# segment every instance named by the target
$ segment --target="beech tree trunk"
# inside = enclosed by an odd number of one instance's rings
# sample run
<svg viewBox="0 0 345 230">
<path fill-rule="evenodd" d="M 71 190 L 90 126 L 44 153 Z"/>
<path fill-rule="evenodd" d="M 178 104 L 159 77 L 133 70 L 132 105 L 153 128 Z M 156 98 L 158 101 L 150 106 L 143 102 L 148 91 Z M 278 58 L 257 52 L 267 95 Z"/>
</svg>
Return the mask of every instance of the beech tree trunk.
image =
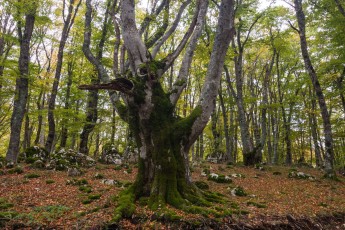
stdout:
<svg viewBox="0 0 345 230">
<path fill-rule="evenodd" d="M 16 93 L 13 107 L 13 111 L 11 119 L 11 129 L 9 145 L 6 155 L 6 161 L 16 163 L 20 148 L 20 140 L 22 124 L 25 113 L 26 103 L 27 105 L 28 91 L 29 65 L 30 59 L 30 43 L 34 26 L 37 4 L 31 1 L 30 2 L 27 7 L 29 8 L 25 16 L 25 20 L 24 31 L 22 29 L 21 21 L 18 21 L 18 29 L 20 46 L 19 69 L 19 76 L 16 80 Z"/>
<path fill-rule="evenodd" d="M 334 166 L 333 168 L 334 161 L 333 144 L 332 129 L 330 119 L 329 111 L 328 111 L 324 95 L 317 76 L 316 71 L 315 71 L 309 56 L 308 47 L 306 36 L 305 25 L 305 17 L 302 6 L 302 0 L 294 0 L 295 11 L 298 23 L 301 50 L 306 70 L 308 73 L 313 85 L 316 94 L 318 99 L 318 103 L 320 108 L 323 122 L 324 135 L 325 151 L 324 165 L 327 176 L 331 177 L 335 175 Z"/>
</svg>

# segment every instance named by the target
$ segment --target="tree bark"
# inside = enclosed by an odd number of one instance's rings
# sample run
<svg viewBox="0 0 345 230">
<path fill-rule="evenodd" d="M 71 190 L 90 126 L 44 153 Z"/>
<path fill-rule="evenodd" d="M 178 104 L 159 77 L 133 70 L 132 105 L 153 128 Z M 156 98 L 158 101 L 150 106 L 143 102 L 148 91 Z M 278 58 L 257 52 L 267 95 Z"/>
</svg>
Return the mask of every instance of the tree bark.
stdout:
<svg viewBox="0 0 345 230">
<path fill-rule="evenodd" d="M 25 20 L 24 31 L 22 31 L 22 26 L 20 20 L 18 23 L 18 30 L 20 46 L 19 69 L 19 76 L 16 80 L 16 93 L 13 107 L 13 111 L 11 119 L 11 129 L 9 145 L 6 155 L 6 161 L 16 163 L 19 151 L 21 131 L 23 118 L 25 113 L 26 103 L 27 105 L 28 91 L 29 65 L 30 59 L 30 43 L 34 26 L 35 19 L 36 13 L 36 3 L 31 2 L 27 7 L 29 8 L 25 16 Z M 18 3 L 23 4 L 21 1 Z"/>
<path fill-rule="evenodd" d="M 321 112 L 323 122 L 325 149 L 325 154 L 324 165 L 327 176 L 331 177 L 335 175 L 334 166 L 333 167 L 334 161 L 333 144 L 332 129 L 330 119 L 329 111 L 328 111 L 324 95 L 317 76 L 316 71 L 315 71 L 310 58 L 308 50 L 308 46 L 306 37 L 305 24 L 305 17 L 302 6 L 302 0 L 294 0 L 295 11 L 298 23 L 299 30 L 300 44 L 302 54 L 306 70 L 308 73 L 313 85 L 313 87 L 317 96 L 319 105 Z"/>
</svg>

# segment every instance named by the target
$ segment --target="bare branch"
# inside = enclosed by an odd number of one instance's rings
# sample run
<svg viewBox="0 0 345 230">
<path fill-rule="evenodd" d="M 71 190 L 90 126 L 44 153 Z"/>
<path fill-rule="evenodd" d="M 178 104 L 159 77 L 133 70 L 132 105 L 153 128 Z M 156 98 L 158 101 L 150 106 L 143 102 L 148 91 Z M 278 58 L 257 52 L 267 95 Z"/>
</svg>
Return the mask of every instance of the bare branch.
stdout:
<svg viewBox="0 0 345 230">
<path fill-rule="evenodd" d="M 297 33 L 300 33 L 300 30 L 295 27 L 291 22 L 289 19 L 288 22 L 290 26 L 293 30 L 297 31 Z"/>
</svg>

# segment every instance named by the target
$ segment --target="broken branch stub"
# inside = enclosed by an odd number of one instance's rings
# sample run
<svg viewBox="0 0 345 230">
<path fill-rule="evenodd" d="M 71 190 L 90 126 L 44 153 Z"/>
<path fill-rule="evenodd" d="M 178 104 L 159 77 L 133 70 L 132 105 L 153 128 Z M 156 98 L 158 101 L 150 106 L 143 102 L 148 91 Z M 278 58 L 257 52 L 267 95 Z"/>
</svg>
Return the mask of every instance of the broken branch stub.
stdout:
<svg viewBox="0 0 345 230">
<path fill-rule="evenodd" d="M 84 90 L 96 90 L 101 89 L 114 90 L 122 92 L 128 94 L 130 94 L 132 89 L 133 89 L 134 85 L 130 80 L 123 78 L 118 78 L 113 80 L 108 83 L 101 84 L 83 85 L 78 86 L 79 89 Z"/>
</svg>

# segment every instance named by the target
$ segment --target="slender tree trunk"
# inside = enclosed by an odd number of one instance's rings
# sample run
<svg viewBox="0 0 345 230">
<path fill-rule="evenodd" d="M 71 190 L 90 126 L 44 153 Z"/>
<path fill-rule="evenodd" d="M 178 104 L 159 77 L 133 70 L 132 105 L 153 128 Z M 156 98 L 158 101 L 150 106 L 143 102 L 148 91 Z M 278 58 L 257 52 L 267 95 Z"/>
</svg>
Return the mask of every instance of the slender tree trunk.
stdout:
<svg viewBox="0 0 345 230">
<path fill-rule="evenodd" d="M 6 156 L 6 161 L 16 163 L 19 152 L 20 139 L 21 133 L 22 123 L 25 112 L 26 104 L 27 106 L 28 90 L 29 67 L 30 57 L 30 43 L 34 26 L 37 5 L 35 3 L 29 2 L 31 3 L 27 6 L 31 8 L 25 16 L 25 22 L 24 31 L 22 31 L 22 26 L 20 20 L 18 23 L 18 29 L 20 46 L 19 69 L 19 76 L 16 80 L 16 93 L 13 107 L 13 111 L 11 119 L 11 129 L 9 145 Z M 24 4 L 21 1 L 20 4 Z"/>
<path fill-rule="evenodd" d="M 231 146 L 230 142 L 229 129 L 227 112 L 224 101 L 221 88 L 220 89 L 219 94 L 219 98 L 222 111 L 223 121 L 224 134 L 226 143 L 226 149 L 225 158 L 228 162 L 232 162 L 233 164 L 233 159 L 231 151 Z"/>
<path fill-rule="evenodd" d="M 310 116 L 311 120 L 311 130 L 314 147 L 315 154 L 316 160 L 316 166 L 318 167 L 322 167 L 323 163 L 320 148 L 318 141 L 318 137 L 317 128 L 318 127 L 316 115 L 316 101 L 314 97 L 314 95 L 311 90 L 309 92 L 311 100 L 312 112 Z"/>
<path fill-rule="evenodd" d="M 45 146 L 46 150 L 50 153 L 53 149 L 53 144 L 55 140 L 56 131 L 56 127 L 54 115 L 55 105 L 61 74 L 62 67 L 63 63 L 64 50 L 66 42 L 68 38 L 69 33 L 72 26 L 79 7 L 81 3 L 81 0 L 78 0 L 78 4 L 74 9 L 75 0 L 69 0 L 69 4 L 67 17 L 62 19 L 64 19 L 64 24 L 62 32 L 58 51 L 56 68 L 55 71 L 55 75 L 53 85 L 48 104 L 48 127 L 49 127 L 47 139 Z M 62 0 L 64 5 L 66 0 Z"/>
<path fill-rule="evenodd" d="M 30 127 L 30 118 L 28 114 L 29 113 L 30 95 L 28 95 L 27 105 L 26 107 L 25 114 L 24 131 L 24 137 L 22 147 L 24 150 L 29 147 L 30 147 L 31 141 L 31 135 L 32 131 Z"/>
<path fill-rule="evenodd" d="M 73 69 L 74 65 L 73 65 L 72 61 L 69 61 L 67 65 L 68 66 L 67 69 L 67 85 L 64 109 L 67 113 L 70 108 L 70 101 L 71 89 L 73 77 Z M 68 129 L 67 127 L 69 122 L 67 121 L 69 120 L 64 117 L 62 123 L 61 136 L 60 143 L 60 147 L 65 148 L 66 146 L 68 135 Z"/>
<path fill-rule="evenodd" d="M 111 130 L 111 144 L 115 144 L 115 140 L 116 126 L 116 111 L 113 107 L 112 113 L 112 117 Z"/>
<path fill-rule="evenodd" d="M 340 76 L 337 80 L 337 84 L 340 94 L 340 96 L 342 104 L 344 115 L 345 113 L 345 98 L 343 90 L 344 88 L 343 83 L 344 85 L 345 73 L 345 66 Z"/>
<path fill-rule="evenodd" d="M 217 107 L 216 107 L 211 116 L 211 129 L 213 138 L 212 143 L 213 148 L 212 149 L 211 155 L 212 157 L 216 157 L 218 160 L 221 156 L 220 151 L 220 141 L 221 139 L 219 131 L 217 129 L 218 118 L 218 114 L 219 112 Z"/>
<path fill-rule="evenodd" d="M 254 156 L 254 146 L 252 142 L 249 130 L 249 126 L 247 121 L 243 96 L 243 87 L 242 64 L 242 53 L 238 53 L 240 54 L 235 58 L 235 65 L 236 87 L 236 98 L 238 122 L 239 122 L 241 136 L 243 153 L 244 163 L 246 165 L 253 165 L 256 163 L 253 156 Z"/>
<path fill-rule="evenodd" d="M 34 141 L 34 144 L 37 145 L 40 143 L 41 133 L 42 133 L 43 119 L 42 111 L 44 107 L 45 97 L 45 93 L 43 87 L 42 87 L 37 101 L 36 104 L 38 112 L 39 110 L 38 121 L 37 128 L 36 137 Z"/>
<path fill-rule="evenodd" d="M 79 151 L 82 153 L 88 154 L 89 150 L 88 147 L 89 137 L 95 126 L 98 118 L 98 114 L 97 110 L 99 94 L 98 96 L 98 90 L 92 90 L 88 92 L 88 101 L 86 111 L 86 119 L 84 127 L 82 132 L 80 136 L 80 146 Z M 107 4 L 105 15 L 102 28 L 102 34 L 99 42 L 97 48 L 97 54 L 96 58 L 100 63 L 102 59 L 104 46 L 111 18 L 109 18 L 110 14 L 111 1 L 108 1 Z M 94 74 L 92 78 L 92 84 L 100 84 L 101 76 L 97 73 L 97 69 L 95 69 Z M 116 65 L 116 60 L 113 64 L 113 69 Z"/>
<path fill-rule="evenodd" d="M 98 111 L 97 113 L 98 97 L 98 90 L 90 90 L 88 93 L 88 100 L 86 114 L 86 118 L 85 125 L 84 125 L 82 133 L 80 135 L 80 143 L 79 152 L 83 153 L 88 154 L 89 150 L 88 148 L 89 136 L 92 131 L 95 127 L 98 116 L 97 117 Z M 99 82 L 97 78 L 91 83 L 95 83 L 94 84 Z"/>
<path fill-rule="evenodd" d="M 335 175 L 334 166 L 333 167 L 334 159 L 333 146 L 332 129 L 330 119 L 329 111 L 328 111 L 324 95 L 317 76 L 309 56 L 308 47 L 306 36 L 305 25 L 305 17 L 302 6 L 302 0 L 294 0 L 296 15 L 298 23 L 299 29 L 300 42 L 302 54 L 305 66 L 313 85 L 313 87 L 317 96 L 319 105 L 321 112 L 323 122 L 324 134 L 325 150 L 325 154 L 324 165 L 327 176 L 331 177 Z"/>
</svg>

